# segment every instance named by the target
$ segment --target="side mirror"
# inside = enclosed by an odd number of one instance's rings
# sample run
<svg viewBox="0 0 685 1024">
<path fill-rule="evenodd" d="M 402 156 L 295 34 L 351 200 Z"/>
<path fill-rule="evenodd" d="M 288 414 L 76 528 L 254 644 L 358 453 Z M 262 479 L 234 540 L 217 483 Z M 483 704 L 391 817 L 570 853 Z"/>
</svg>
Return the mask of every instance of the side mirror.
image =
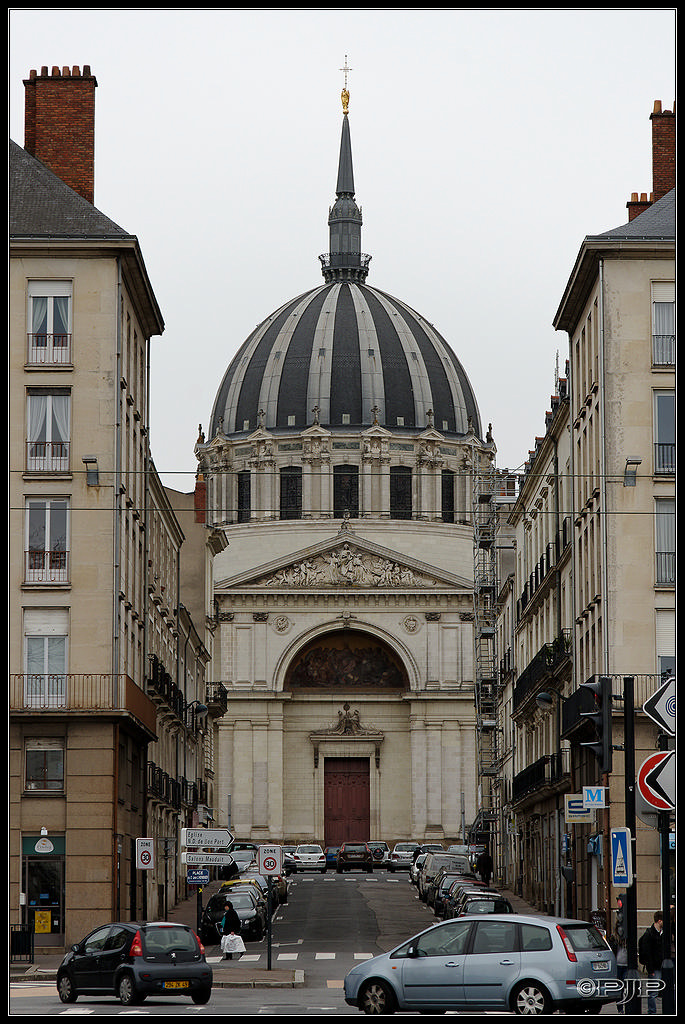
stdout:
<svg viewBox="0 0 685 1024">
<path fill-rule="evenodd" d="M 407 958 L 419 958 L 419 953 L 417 947 L 411 945 L 407 951 Z"/>
</svg>

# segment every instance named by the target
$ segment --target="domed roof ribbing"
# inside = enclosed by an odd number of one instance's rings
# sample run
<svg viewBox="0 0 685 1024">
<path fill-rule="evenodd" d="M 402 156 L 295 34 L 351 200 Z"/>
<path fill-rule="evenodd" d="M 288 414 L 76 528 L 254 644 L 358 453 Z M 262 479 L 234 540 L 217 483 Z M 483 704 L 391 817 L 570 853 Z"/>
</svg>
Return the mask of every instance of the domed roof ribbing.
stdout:
<svg viewBox="0 0 685 1024">
<path fill-rule="evenodd" d="M 401 301 L 365 283 L 371 258 L 361 252 L 361 211 L 355 202 L 348 114 L 344 113 L 336 201 L 329 214 L 330 252 L 320 257 L 325 283 L 289 301 L 260 324 L 242 346 L 230 364 L 217 394 L 210 424 L 210 439 L 221 429 L 226 434 L 249 433 L 261 425 L 269 430 L 299 431 L 316 423 L 326 428 L 357 427 L 363 430 L 376 422 L 390 430 L 424 429 L 431 425 L 443 433 L 464 435 L 471 430 L 480 438 L 482 432 L 476 399 L 465 371 L 447 342 L 423 317 Z"/>
</svg>

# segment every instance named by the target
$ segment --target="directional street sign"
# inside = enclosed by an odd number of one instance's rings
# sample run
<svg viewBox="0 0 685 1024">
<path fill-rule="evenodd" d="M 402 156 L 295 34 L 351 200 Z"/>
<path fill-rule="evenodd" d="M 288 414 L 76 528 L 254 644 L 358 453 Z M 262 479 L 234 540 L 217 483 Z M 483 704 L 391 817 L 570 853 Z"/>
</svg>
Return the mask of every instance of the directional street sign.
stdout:
<svg viewBox="0 0 685 1024">
<path fill-rule="evenodd" d="M 612 875 L 613 885 L 619 887 L 627 887 L 631 885 L 633 880 L 632 869 L 632 858 L 631 835 L 630 830 L 626 828 L 612 828 L 610 833 L 611 847 Z"/>
<path fill-rule="evenodd" d="M 186 847 L 197 848 L 227 849 L 233 841 L 234 837 L 228 829 L 182 828 L 181 831 L 181 845 Z"/>
<path fill-rule="evenodd" d="M 639 793 L 648 804 L 660 811 L 669 811 L 675 809 L 675 751 L 661 751 L 651 755 L 643 762 L 639 770 L 637 780 Z"/>
<path fill-rule="evenodd" d="M 230 854 L 226 853 L 199 852 L 195 853 L 191 853 L 184 851 L 181 854 L 181 862 L 190 866 L 221 866 L 230 864 L 234 861 Z"/>
<path fill-rule="evenodd" d="M 662 730 L 671 736 L 675 736 L 675 719 L 676 709 L 675 678 L 671 678 L 654 693 L 643 705 L 643 710 Z"/>
</svg>

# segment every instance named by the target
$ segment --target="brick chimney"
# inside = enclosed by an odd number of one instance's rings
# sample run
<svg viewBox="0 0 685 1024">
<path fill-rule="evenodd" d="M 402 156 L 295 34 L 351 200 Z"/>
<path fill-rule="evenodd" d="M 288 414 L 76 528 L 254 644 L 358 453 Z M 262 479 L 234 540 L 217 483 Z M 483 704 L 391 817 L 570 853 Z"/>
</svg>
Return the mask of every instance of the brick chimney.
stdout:
<svg viewBox="0 0 685 1024">
<path fill-rule="evenodd" d="M 652 176 L 653 190 L 648 199 L 647 193 L 632 193 L 631 199 L 627 204 L 630 222 L 655 202 L 662 198 L 675 186 L 675 102 L 672 111 L 663 111 L 661 101 L 656 99 L 650 119 L 652 123 Z"/>
<path fill-rule="evenodd" d="M 653 199 L 655 203 L 669 192 L 676 185 L 675 164 L 675 101 L 673 111 L 662 111 L 661 101 L 655 101 L 653 113 L 650 117 L 652 124 L 653 195 Z"/>
<path fill-rule="evenodd" d="M 40 74 L 33 70 L 25 81 L 25 150 L 45 164 L 68 185 L 92 204 L 94 199 L 95 90 L 97 83 L 88 65 L 84 65 L 82 74 L 79 67 L 53 67 L 50 75 L 46 66 L 42 67 Z"/>
</svg>

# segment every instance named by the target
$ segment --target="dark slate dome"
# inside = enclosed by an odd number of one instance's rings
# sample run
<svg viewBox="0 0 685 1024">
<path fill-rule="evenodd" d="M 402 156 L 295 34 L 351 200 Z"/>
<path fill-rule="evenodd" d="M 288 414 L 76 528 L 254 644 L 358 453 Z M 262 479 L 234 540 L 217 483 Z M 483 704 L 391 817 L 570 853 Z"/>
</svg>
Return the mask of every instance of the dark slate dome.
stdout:
<svg viewBox="0 0 685 1024">
<path fill-rule="evenodd" d="M 330 429 L 350 427 L 364 429 L 376 422 L 390 430 L 422 430 L 431 425 L 442 433 L 481 436 L 480 418 L 474 394 L 463 367 L 445 340 L 423 317 L 401 301 L 365 283 L 371 258 L 361 252 L 361 212 L 355 201 L 348 116 L 344 113 L 336 201 L 329 213 L 330 252 L 320 257 L 325 283 L 289 301 L 260 324 L 246 340 L 228 368 L 218 392 L 211 418 L 209 438 L 223 430 L 224 434 L 249 433 L 261 425 L 268 430 L 299 431 L 316 423 Z"/>
</svg>

